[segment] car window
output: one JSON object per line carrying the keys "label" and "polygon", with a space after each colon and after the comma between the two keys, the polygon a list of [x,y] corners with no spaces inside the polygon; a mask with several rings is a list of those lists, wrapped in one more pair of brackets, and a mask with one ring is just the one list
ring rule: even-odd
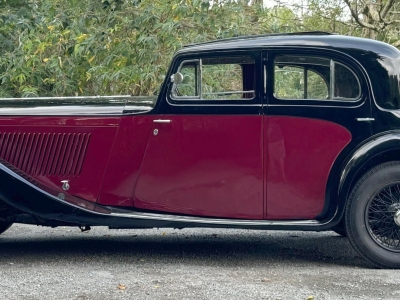
{"label": "car window", "polygon": [[357,78],[351,70],[345,66],[339,63],[335,63],[334,67],[336,68],[334,72],[335,76],[335,82],[334,99],[355,99],[359,97],[360,93],[360,86]]}
{"label": "car window", "polygon": [[174,82],[171,92],[171,97],[176,100],[250,100],[254,98],[255,92],[255,62],[253,58],[244,56],[238,57],[217,57],[183,61],[175,74],[179,74],[178,78],[180,78],[179,82]]}
{"label": "car window", "polygon": [[354,72],[349,68],[343,64],[331,59],[311,56],[280,55],[275,58],[274,65],[274,94],[276,98],[284,100],[321,100],[356,101],[360,96],[360,83]]}

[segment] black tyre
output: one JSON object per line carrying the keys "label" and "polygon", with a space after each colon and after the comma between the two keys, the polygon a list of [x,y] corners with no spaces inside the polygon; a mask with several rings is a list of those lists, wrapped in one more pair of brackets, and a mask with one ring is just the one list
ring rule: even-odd
{"label": "black tyre", "polygon": [[13,223],[7,222],[2,222],[1,220],[0,225],[0,234],[1,234],[7,230],[11,227]]}
{"label": "black tyre", "polygon": [[356,251],[367,260],[377,266],[383,268],[400,268],[400,162],[390,162],[377,166],[364,175],[356,184],[351,193],[346,205],[345,218],[346,231],[350,242]]}

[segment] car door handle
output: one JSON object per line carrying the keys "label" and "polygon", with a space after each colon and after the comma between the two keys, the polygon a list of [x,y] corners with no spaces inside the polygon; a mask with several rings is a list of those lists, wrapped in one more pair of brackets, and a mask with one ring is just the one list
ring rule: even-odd
{"label": "car door handle", "polygon": [[152,121],[155,123],[171,123],[172,121],[171,120],[163,119],[157,119]]}
{"label": "car door handle", "polygon": [[371,122],[376,120],[373,118],[356,118],[357,121],[364,122]]}

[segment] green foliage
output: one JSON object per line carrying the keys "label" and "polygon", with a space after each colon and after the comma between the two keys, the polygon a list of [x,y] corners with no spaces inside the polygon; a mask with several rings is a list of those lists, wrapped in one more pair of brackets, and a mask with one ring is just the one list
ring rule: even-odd
{"label": "green foliage", "polygon": [[[218,0],[88,0],[0,0],[0,97],[18,97],[128,94],[139,95],[151,95],[156,93],[165,76],[173,53],[187,44],[242,35],[311,30],[322,30],[348,33],[346,14],[340,5],[341,0],[334,0],[339,6],[328,5],[329,1],[307,0],[310,10],[300,15],[298,10],[280,6],[270,9],[263,8],[258,1],[252,1],[253,5],[249,5],[249,1]],[[397,36],[388,34],[382,38],[393,39]],[[352,34],[360,34],[353,30]]]}
{"label": "green foliage", "polygon": [[256,21],[265,11],[258,6],[250,6],[233,1],[215,2],[212,6],[208,1],[196,0],[177,1],[173,0],[110,0],[101,2],[97,0],[80,1],[76,0],[31,0],[27,2],[2,0],[0,14],[0,65],[1,97],[10,97],[125,94],[148,95],[155,93],[163,80],[173,54],[185,44],[246,34],[263,33],[265,25]]}

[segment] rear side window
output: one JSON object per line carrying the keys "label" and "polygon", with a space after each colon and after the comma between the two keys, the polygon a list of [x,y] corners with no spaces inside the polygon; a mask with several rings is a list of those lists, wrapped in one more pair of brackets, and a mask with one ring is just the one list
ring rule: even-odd
{"label": "rear side window", "polygon": [[326,100],[349,101],[356,101],[360,98],[361,92],[360,82],[354,72],[348,67],[341,63],[331,59],[311,56],[285,55],[280,55],[275,58],[274,65],[274,94],[276,98],[284,100]]}
{"label": "rear side window", "polygon": [[230,57],[206,58],[183,61],[172,79],[174,81],[171,93],[171,97],[176,100],[250,100],[254,98],[255,94],[255,62],[252,57],[242,56]]}

